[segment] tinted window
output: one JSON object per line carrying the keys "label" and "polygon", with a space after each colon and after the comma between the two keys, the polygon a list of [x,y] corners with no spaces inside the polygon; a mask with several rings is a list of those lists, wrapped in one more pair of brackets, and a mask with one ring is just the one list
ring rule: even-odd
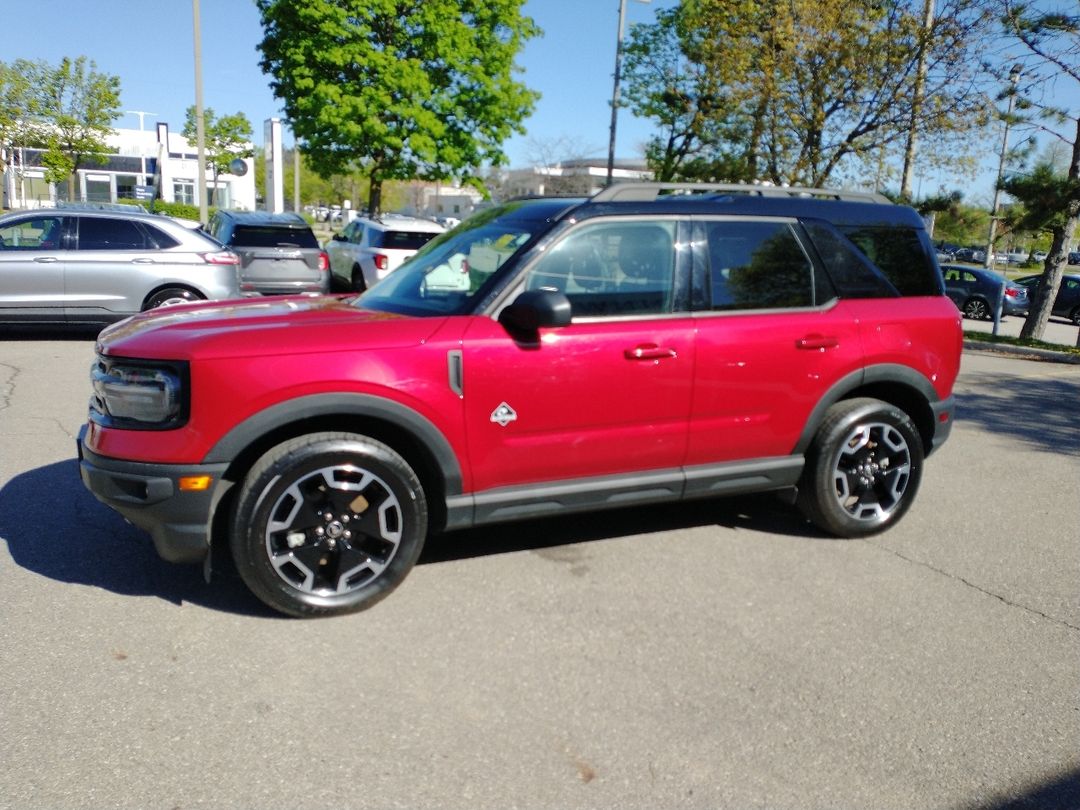
{"label": "tinted window", "polygon": [[813,267],[788,224],[773,222],[708,222],[706,226],[711,294],[711,308],[716,310],[767,309],[813,306],[815,299]]}
{"label": "tinted window", "polygon": [[598,222],[584,225],[574,231],[548,251],[529,270],[527,282],[528,289],[553,288],[565,293],[571,302],[575,316],[595,316],[662,313],[671,311],[674,287],[674,222]]}
{"label": "tinted window", "polygon": [[373,229],[370,234],[370,246],[375,247],[381,247],[389,249],[417,250],[437,235],[436,233],[388,230],[390,231],[378,231]]}
{"label": "tinted window", "polygon": [[829,225],[806,220],[803,224],[824,264],[827,273],[839,295],[844,298],[865,298],[894,297],[899,294],[858,248]]}
{"label": "tinted window", "polygon": [[239,225],[234,229],[230,242],[231,245],[241,247],[274,247],[315,248],[319,247],[317,240],[310,229],[267,226]]}
{"label": "tinted window", "polygon": [[157,248],[162,249],[170,248],[178,246],[181,242],[157,228],[149,225],[144,225],[147,235]]}
{"label": "tinted window", "polygon": [[47,250],[61,248],[62,218],[57,216],[39,216],[3,226],[0,230],[0,249],[9,250]]}
{"label": "tinted window", "polygon": [[924,249],[917,232],[911,229],[890,227],[851,227],[840,230],[880,269],[902,296],[940,295],[940,288],[932,261]]}
{"label": "tinted window", "polygon": [[78,217],[78,249],[83,250],[144,250],[153,248],[143,231],[133,221],[120,219],[111,219],[92,217]]}

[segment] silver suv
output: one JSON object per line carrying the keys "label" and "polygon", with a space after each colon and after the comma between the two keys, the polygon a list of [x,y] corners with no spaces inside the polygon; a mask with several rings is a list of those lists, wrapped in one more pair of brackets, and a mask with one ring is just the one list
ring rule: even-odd
{"label": "silver suv", "polygon": [[395,270],[421,247],[446,228],[430,220],[396,214],[385,214],[376,218],[360,217],[348,224],[342,233],[336,234],[326,246],[332,273],[339,283],[355,291],[363,291]]}
{"label": "silver suv", "polygon": [[243,296],[328,293],[330,288],[329,258],[320,246],[309,225],[300,214],[220,210],[212,216],[207,231],[216,239],[236,252],[240,258],[240,289]]}
{"label": "silver suv", "polygon": [[18,211],[0,215],[0,323],[101,324],[113,322],[145,309],[198,300],[239,298],[238,257],[210,237],[176,220],[131,208],[125,211],[104,209],[90,206]]}

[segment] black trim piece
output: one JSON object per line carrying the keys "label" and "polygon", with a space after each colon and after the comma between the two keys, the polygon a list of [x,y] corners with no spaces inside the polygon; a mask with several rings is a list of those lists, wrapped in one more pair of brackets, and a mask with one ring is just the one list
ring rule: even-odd
{"label": "black trim piece", "polygon": [[630,475],[608,476],[493,489],[474,495],[474,521],[476,525],[548,515],[570,511],[583,511],[680,499],[682,495],[684,479],[682,470],[660,470]]}
{"label": "black trim piece", "polygon": [[452,350],[447,353],[449,386],[454,393],[459,397],[463,397],[463,354],[461,350]]}
{"label": "black trim piece", "polygon": [[[933,415],[935,429],[931,445],[927,450],[925,455],[929,455],[943,444],[949,437],[956,419],[956,405],[955,396],[951,395],[945,399],[930,404]],[[941,416],[948,413],[948,418],[942,421]]]}
{"label": "black trim piece", "polygon": [[[84,425],[77,441],[81,480],[89,491],[101,502],[117,511],[127,520],[150,534],[157,552],[167,562],[194,563],[203,561],[210,547],[210,520],[213,506],[217,501],[226,464],[198,465],[179,465],[132,462],[103,457],[90,452],[84,445],[86,429]],[[205,492],[178,491],[175,483],[181,476],[211,475],[215,484]]]}
{"label": "black trim piece", "polygon": [[447,495],[451,496],[462,492],[462,474],[457,458],[449,442],[434,424],[422,415],[396,402],[367,394],[331,393],[305,396],[280,403],[256,414],[233,428],[212,447],[202,461],[207,464],[231,463],[249,446],[273,431],[291,424],[318,417],[342,415],[376,418],[404,429],[413,435],[435,458],[443,478]]}
{"label": "black trim piece", "polygon": [[802,455],[760,459],[700,466],[685,469],[686,481],[684,498],[723,496],[751,492],[757,492],[790,487],[798,482],[805,461]]}

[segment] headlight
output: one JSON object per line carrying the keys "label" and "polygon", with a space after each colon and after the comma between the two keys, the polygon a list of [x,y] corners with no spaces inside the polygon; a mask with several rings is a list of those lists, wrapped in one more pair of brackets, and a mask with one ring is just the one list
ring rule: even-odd
{"label": "headlight", "polygon": [[93,393],[90,403],[90,420],[105,426],[132,429],[172,429],[186,422],[187,366],[182,363],[156,363],[99,357],[90,370]]}

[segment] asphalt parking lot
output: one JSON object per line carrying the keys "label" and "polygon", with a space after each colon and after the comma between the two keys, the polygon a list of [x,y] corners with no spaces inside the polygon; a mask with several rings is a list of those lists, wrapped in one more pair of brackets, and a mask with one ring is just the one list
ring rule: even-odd
{"label": "asphalt parking lot", "polygon": [[1080,429],[1080,367],[966,352],[958,388],[961,416],[950,441],[930,460],[913,511],[889,533],[860,542],[826,539],[775,498],[765,496],[547,520],[449,535],[429,543],[420,564],[396,593],[367,613],[333,620],[295,621],[269,614],[226,572],[207,587],[198,569],[157,560],[145,536],[95,501],[79,483],[73,441],[85,414],[93,342],[87,336],[0,335],[0,755],[0,808],[884,808],[1080,808]]}

